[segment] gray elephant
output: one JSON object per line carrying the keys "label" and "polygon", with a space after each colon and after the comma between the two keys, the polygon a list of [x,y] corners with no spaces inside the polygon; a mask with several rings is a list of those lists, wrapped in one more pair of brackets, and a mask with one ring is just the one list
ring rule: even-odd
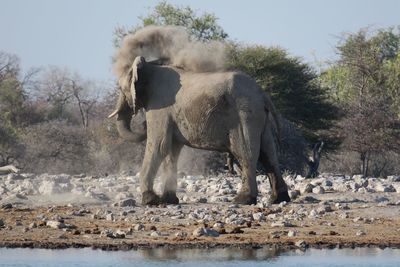
{"label": "gray elephant", "polygon": [[[142,194],[142,203],[146,205],[156,205],[160,203],[176,204],[180,202],[176,196],[177,182],[177,164],[179,153],[184,145],[197,148],[231,153],[239,162],[242,169],[242,185],[241,190],[235,198],[235,202],[241,204],[255,204],[257,200],[256,165],[259,158],[267,172],[272,186],[271,202],[276,203],[284,201],[290,201],[285,183],[280,172],[272,129],[274,122],[269,119],[269,113],[277,120],[275,110],[270,99],[250,77],[240,72],[208,72],[198,73],[185,71],[178,68],[147,63],[143,57],[136,57],[131,67],[119,80],[121,91],[116,109],[109,117],[117,116],[117,128],[121,137],[136,142],[147,140],[145,153],[142,168],[140,172],[140,186]],[[135,132],[130,129],[130,119],[142,108],[146,111],[147,132]],[[162,197],[155,194],[153,190],[153,184],[155,176],[162,163]]]}

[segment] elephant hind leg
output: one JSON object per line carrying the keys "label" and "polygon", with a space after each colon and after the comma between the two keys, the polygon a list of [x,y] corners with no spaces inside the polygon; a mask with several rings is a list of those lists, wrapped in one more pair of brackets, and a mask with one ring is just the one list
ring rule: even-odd
{"label": "elephant hind leg", "polygon": [[238,132],[234,134],[233,140],[235,140],[231,145],[231,152],[236,158],[238,160],[241,167],[242,185],[241,191],[239,192],[234,201],[239,204],[256,204],[257,200],[258,192],[256,180],[256,167],[260,149],[260,138],[254,138],[254,136],[246,127],[241,127]]}
{"label": "elephant hind leg", "polygon": [[263,131],[262,138],[260,156],[260,160],[264,167],[266,171],[269,178],[272,192],[271,201],[274,204],[279,203],[285,201],[289,202],[290,198],[288,192],[287,186],[281,175],[279,167],[279,163],[272,132],[267,126],[264,132]]}
{"label": "elephant hind leg", "polygon": [[177,183],[177,164],[180,152],[183,146],[179,144],[173,144],[170,152],[165,158],[162,164],[162,169],[163,173],[161,174],[163,186],[162,193],[161,202],[167,204],[178,204],[179,200],[176,195]]}

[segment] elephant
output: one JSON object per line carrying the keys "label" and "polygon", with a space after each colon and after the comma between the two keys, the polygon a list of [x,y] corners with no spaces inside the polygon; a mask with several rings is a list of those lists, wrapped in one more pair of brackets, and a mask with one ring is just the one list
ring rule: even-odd
{"label": "elephant", "polygon": [[[258,190],[256,180],[256,170],[257,160],[261,161],[269,176],[272,189],[271,202],[276,203],[290,200],[286,183],[281,176],[273,134],[273,123],[269,117],[276,117],[276,111],[268,95],[247,75],[238,71],[192,72],[173,66],[148,63],[144,57],[137,56],[130,67],[118,80],[120,93],[116,108],[108,118],[116,116],[116,126],[121,137],[134,142],[141,142],[147,138],[145,153],[139,179],[143,205],[178,204],[179,200],[176,195],[177,183],[177,165],[178,157],[183,146],[230,153],[239,161],[242,171],[241,189],[234,199],[235,203],[248,205],[257,203]],[[131,119],[141,109],[145,109],[146,123],[146,131],[135,132],[130,126]],[[158,196],[153,189],[154,180],[160,165],[162,169],[162,195]]]}

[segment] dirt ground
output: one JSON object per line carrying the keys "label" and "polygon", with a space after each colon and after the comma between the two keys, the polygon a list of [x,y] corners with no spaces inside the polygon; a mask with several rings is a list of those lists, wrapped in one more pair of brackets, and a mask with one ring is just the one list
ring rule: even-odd
{"label": "dirt ground", "polygon": [[[300,219],[288,219],[284,225],[274,224],[274,214],[281,216],[293,214],[300,209],[312,210],[320,207],[319,203],[300,203],[300,200],[286,205],[275,205],[265,208],[253,206],[236,206],[229,203],[200,203],[182,204],[178,207],[187,215],[194,209],[202,208],[211,210],[217,208],[222,214],[226,210],[235,210],[241,214],[247,214],[249,218],[255,213],[263,218],[259,220],[250,219],[241,225],[221,223],[218,228],[214,221],[204,222],[183,215],[181,219],[169,215],[174,206],[152,208],[140,206],[136,206],[124,212],[123,208],[93,204],[79,205],[42,206],[31,208],[25,205],[3,205],[0,211],[0,217],[3,221],[3,225],[0,229],[0,247],[64,248],[71,247],[92,247],[110,250],[144,248],[165,246],[166,247],[255,247],[304,248],[311,247],[322,248],[371,246],[375,247],[400,247],[400,206],[387,204],[357,202],[345,204],[344,208],[340,205],[332,205],[332,210],[320,216],[305,216]],[[220,236],[197,235],[192,232],[202,227],[215,230]],[[107,237],[107,229],[111,232],[119,230],[120,236]],[[101,215],[107,209],[116,214],[114,218]],[[48,221],[59,222],[62,224],[52,228]]]}

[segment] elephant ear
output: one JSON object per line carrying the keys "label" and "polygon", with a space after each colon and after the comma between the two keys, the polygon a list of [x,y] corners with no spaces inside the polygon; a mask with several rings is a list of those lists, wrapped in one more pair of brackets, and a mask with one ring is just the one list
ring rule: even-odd
{"label": "elephant ear", "polygon": [[145,61],[144,57],[139,56],[137,57],[136,57],[133,63],[130,71],[131,73],[130,96],[131,94],[132,100],[132,107],[134,114],[136,114],[138,110],[137,104],[136,101],[136,90],[137,92],[136,84],[139,79],[139,71],[144,65]]}
{"label": "elephant ear", "polygon": [[126,74],[121,76],[118,82],[120,87],[122,91],[125,96],[127,103],[132,109],[136,114],[138,109],[136,101],[137,102],[136,96],[137,94],[137,86],[136,84],[139,79],[139,70],[144,66],[145,60],[143,57],[139,56],[137,57],[136,57],[131,67],[126,73]]}

